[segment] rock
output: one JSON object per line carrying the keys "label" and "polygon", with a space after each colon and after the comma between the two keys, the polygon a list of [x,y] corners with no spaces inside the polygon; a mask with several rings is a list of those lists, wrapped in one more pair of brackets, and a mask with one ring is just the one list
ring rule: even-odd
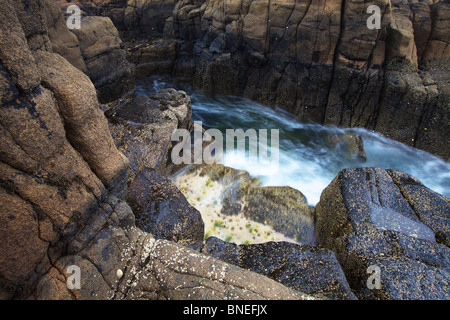
{"label": "rock", "polygon": [[[5,1],[3,10],[0,11],[2,23],[1,26],[1,34],[0,49],[2,53],[2,69],[5,68],[5,72],[1,72],[4,83],[11,83],[18,89],[28,94],[40,84],[40,78],[36,68],[35,62],[28,45],[26,35],[19,19],[21,16],[17,16],[11,1]],[[10,95],[8,101],[15,99],[12,96],[13,94],[18,95],[17,91],[14,92],[13,87],[7,88],[9,92],[5,92],[2,85],[2,103],[7,103],[4,99]]]}
{"label": "rock", "polygon": [[364,144],[363,140],[361,136],[357,136],[349,132],[344,133],[346,134],[334,134],[326,137],[330,147],[334,149],[347,160],[357,160],[364,163],[367,159],[367,155],[364,148]]}
{"label": "rock", "polygon": [[166,178],[153,171],[148,170],[144,170],[139,173],[131,184],[127,198],[127,201],[132,208],[137,220],[137,226],[144,231],[152,233],[156,238],[160,238],[175,241],[187,242],[194,247],[201,245],[203,241],[204,231],[204,224],[200,213],[190,205],[178,189]]}
{"label": "rock", "polygon": [[[1,31],[0,52],[2,63],[0,76],[2,88],[0,131],[0,203],[1,236],[0,253],[1,264],[0,271],[1,285],[13,297],[20,297],[30,293],[39,279],[46,276],[53,262],[63,255],[65,242],[78,232],[78,228],[87,221],[108,192],[122,194],[125,186],[122,182],[128,161],[115,148],[106,119],[99,109],[95,89],[89,78],[59,55],[52,52],[46,27],[44,9],[39,1],[30,1],[28,6],[21,2],[3,1],[0,26]],[[38,7],[39,11],[30,12]]]}
{"label": "rock", "polygon": [[192,165],[188,170],[188,172],[199,170],[199,176],[208,176],[211,181],[219,181],[224,190],[220,200],[222,205],[220,213],[227,215],[237,215],[242,213],[245,217],[261,224],[266,224],[270,226],[276,231],[300,243],[314,245],[315,243],[314,226],[314,208],[309,206],[304,195],[299,191],[289,187],[262,187],[259,179],[251,177],[246,171],[233,169],[219,164],[211,165]]}
{"label": "rock", "polygon": [[52,45],[53,52],[60,54],[74,66],[86,74],[87,68],[83,57],[81,53],[79,41],[75,34],[73,33],[67,28],[66,21],[63,17],[60,8],[54,0],[45,0],[45,6],[48,34],[49,39]]}
{"label": "rock", "polygon": [[146,39],[137,43],[131,42],[126,43],[127,55],[127,60],[135,65],[135,73],[137,78],[144,78],[153,75],[164,75],[171,74],[174,67],[177,54],[178,42],[172,39],[159,39],[152,42]]}
{"label": "rock", "polygon": [[134,90],[134,66],[126,60],[126,51],[121,48],[121,40],[118,33],[111,20],[107,17],[88,16],[82,18],[81,22],[82,28],[70,30],[76,35],[79,42],[82,55],[85,61],[88,74],[97,89],[99,101],[103,104],[119,98],[124,95],[129,94]]}
{"label": "rock", "polygon": [[127,31],[132,33],[134,37],[137,34],[142,34],[149,38],[159,37],[163,34],[166,19],[170,17],[177,1],[171,0],[160,0],[156,1],[152,0],[133,0],[127,2],[124,19],[124,24]]}
{"label": "rock", "polygon": [[[99,108],[95,89],[88,77],[67,63],[63,58],[56,54],[40,51],[35,55],[42,80],[54,93],[59,103],[59,108],[65,123],[66,134],[70,136],[71,143],[74,145],[105,185],[109,186],[118,180],[122,180],[125,176],[124,168],[128,161],[115,149],[114,142],[111,137],[106,119]],[[78,81],[72,81],[76,77]],[[102,136],[98,132],[103,132]]]}
{"label": "rock", "polygon": [[193,130],[191,104],[189,96],[183,91],[178,91],[174,89],[164,89],[148,96],[144,95],[137,96],[132,102],[118,105],[105,112],[110,120],[110,128],[113,137],[119,150],[125,154],[130,160],[129,172],[128,176],[132,180],[137,173],[145,168],[150,169],[154,169],[163,174],[170,174],[180,168],[170,161],[170,151],[173,146],[171,139],[172,132],[176,129],[185,129],[189,131]]}
{"label": "rock", "polygon": [[298,190],[288,187],[262,187],[258,188],[251,188],[246,195],[246,207],[245,216],[255,221],[262,223],[266,223],[274,228],[275,231],[282,233],[300,243],[305,244],[315,245],[314,216],[314,208],[309,206],[304,195]]}
{"label": "rock", "polygon": [[[450,250],[448,245],[450,205],[444,197],[430,190],[412,176],[393,170],[385,170],[376,168],[344,169],[323,192],[319,203],[316,207],[316,232],[318,244],[335,252],[338,259],[343,268],[350,286],[359,298],[380,299],[448,299],[448,280],[450,269]],[[381,283],[381,287],[369,288],[367,284],[372,271],[377,269]]]}
{"label": "rock", "polygon": [[300,246],[292,243],[284,242],[268,242],[260,244],[244,245],[237,245],[232,243],[226,242],[214,237],[208,238],[202,251],[221,260],[269,277],[297,291],[303,292],[321,299],[327,298],[336,299],[357,299],[349,287],[343,271],[332,251],[309,246]]}
{"label": "rock", "polygon": [[[311,296],[297,292],[261,275],[237,267],[178,245],[170,241],[154,239],[151,235],[136,228],[124,230],[111,226],[103,226],[87,247],[77,254],[69,254],[56,262],[55,266],[38,282],[36,291],[28,299],[61,299],[104,300],[108,299],[121,300],[151,299],[155,300],[168,299],[172,300],[239,299],[314,299]],[[69,265],[80,266],[80,289],[69,290],[65,284],[69,275],[66,271]],[[124,271],[121,278],[117,278],[117,267]]]}

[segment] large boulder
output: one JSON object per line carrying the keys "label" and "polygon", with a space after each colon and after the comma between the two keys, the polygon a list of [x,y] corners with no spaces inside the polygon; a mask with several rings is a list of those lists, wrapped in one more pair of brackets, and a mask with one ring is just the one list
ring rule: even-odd
{"label": "large boulder", "polygon": [[394,299],[449,299],[448,279],[450,275],[450,252],[449,243],[450,221],[450,203],[445,197],[429,189],[414,177],[394,170],[385,170],[376,168],[344,169],[323,192],[319,203],[316,207],[316,228],[318,245],[334,251],[343,268],[351,287],[360,298]]}
{"label": "large boulder", "polygon": [[181,167],[172,163],[170,152],[175,143],[170,139],[175,129],[193,130],[191,101],[188,95],[183,91],[178,91],[174,89],[164,89],[150,95],[140,94],[131,103],[122,103],[112,107],[105,112],[110,121],[110,130],[118,148],[122,152],[130,159],[129,178],[132,179],[140,171],[144,169],[153,169],[163,174],[170,174]]}

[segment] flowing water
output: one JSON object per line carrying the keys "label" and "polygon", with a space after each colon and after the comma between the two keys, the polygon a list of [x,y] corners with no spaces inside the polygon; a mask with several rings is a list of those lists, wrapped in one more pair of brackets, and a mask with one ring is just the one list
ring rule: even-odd
{"label": "flowing water", "polygon": [[[246,161],[236,161],[230,164],[230,157],[224,156],[224,165],[248,171],[252,176],[260,177],[264,185],[271,186],[289,186],[299,190],[305,195],[310,205],[316,205],[323,190],[343,168],[370,167],[375,167],[395,169],[412,175],[417,178],[428,187],[450,198],[450,163],[423,151],[405,145],[365,129],[343,129],[311,123],[303,123],[290,114],[280,109],[275,110],[244,98],[223,95],[207,96],[198,91],[179,86],[191,96],[194,121],[201,121],[204,129],[217,128],[224,132],[228,129],[268,129],[279,129],[279,166],[276,173],[269,170],[262,170],[260,165]],[[367,157],[365,162],[345,155],[329,143],[330,136],[349,132],[362,137]],[[148,93],[166,87],[176,87],[169,83],[153,80],[139,84],[137,92]],[[245,149],[237,154],[242,160],[245,156]]]}

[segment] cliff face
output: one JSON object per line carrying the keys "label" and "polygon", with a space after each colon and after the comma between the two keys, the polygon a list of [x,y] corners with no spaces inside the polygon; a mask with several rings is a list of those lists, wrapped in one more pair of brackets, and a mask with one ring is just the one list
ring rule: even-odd
{"label": "cliff face", "polygon": [[[141,75],[164,71],[202,87],[207,91],[241,95],[270,105],[279,106],[293,113],[301,119],[347,127],[363,127],[375,130],[404,143],[420,148],[448,159],[450,155],[448,149],[449,133],[441,130],[449,121],[449,85],[447,81],[450,67],[449,33],[450,23],[450,4],[444,1],[409,1],[309,0],[287,1],[263,0],[230,0],[226,1],[204,0],[160,1],[143,0],[118,3],[110,1],[98,1],[96,8],[105,15],[113,15],[118,27],[128,34],[134,30],[134,36],[167,39],[139,49],[131,49],[131,57]],[[381,14],[380,29],[369,29],[366,22],[371,16],[366,9],[371,5],[378,5]],[[160,12],[159,17],[154,17],[154,12]],[[153,62],[147,61],[151,55]]]}
{"label": "cliff face", "polygon": [[[448,47],[449,34],[441,31],[450,28],[449,14],[450,4],[441,2],[381,1],[263,1],[206,1],[196,9],[188,7],[188,1],[179,3],[174,13],[173,21],[175,37],[183,40],[181,47],[188,52],[190,43],[194,42],[193,53],[195,69],[195,81],[211,92],[218,91],[225,85],[226,90],[272,105],[278,105],[292,112],[301,119],[347,127],[365,127],[382,133],[394,139],[448,158],[447,146],[450,137],[440,129],[449,121],[449,89],[442,77],[448,78],[450,51]],[[366,13],[367,6],[377,4],[382,12],[381,29],[368,29],[366,24],[370,14]]]}

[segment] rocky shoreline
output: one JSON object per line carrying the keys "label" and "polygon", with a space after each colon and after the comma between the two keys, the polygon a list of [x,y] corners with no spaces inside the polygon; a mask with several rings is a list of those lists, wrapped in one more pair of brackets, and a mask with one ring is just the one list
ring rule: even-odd
{"label": "rocky shoreline", "polygon": [[[382,32],[353,53],[350,48],[360,16],[353,16],[359,2],[324,1],[329,21],[321,27],[313,21],[321,12],[317,3],[281,2],[270,7],[267,1],[232,1],[226,2],[204,1],[101,1],[77,4],[90,16],[83,17],[81,30],[69,31],[61,11],[68,5],[50,0],[0,0],[0,81],[1,85],[0,136],[0,298],[9,299],[449,299],[450,259],[450,200],[433,191],[412,176],[396,171],[376,168],[344,169],[324,191],[316,208],[309,207],[296,189],[260,187],[249,175],[224,167],[206,166],[200,170],[212,180],[231,183],[238,176],[242,178],[238,187],[223,193],[221,213],[233,216],[247,203],[244,215],[298,240],[303,243],[272,242],[237,244],[206,236],[202,215],[168,177],[181,168],[170,161],[171,133],[178,128],[193,131],[191,103],[187,93],[168,88],[149,95],[135,95],[134,79],[154,74],[175,74],[209,91],[238,94],[269,103],[280,103],[301,118],[348,126],[365,126],[448,159],[448,116],[448,83],[448,51],[438,49],[448,36],[440,31],[450,20],[448,3],[419,2],[407,8],[415,13],[413,22],[402,16],[407,7],[397,1],[384,11]],[[325,41],[305,41],[305,27],[332,38],[337,51],[321,47]],[[82,269],[79,289],[67,287],[70,265]],[[373,269],[382,286],[369,286]],[[260,35],[258,26],[269,18],[270,22]],[[414,46],[417,54],[402,55]],[[286,30],[297,24],[295,36]],[[293,65],[291,54],[302,63]],[[420,33],[433,25],[428,35]],[[303,79],[291,79],[294,73]],[[286,46],[295,42],[295,49]]]}

